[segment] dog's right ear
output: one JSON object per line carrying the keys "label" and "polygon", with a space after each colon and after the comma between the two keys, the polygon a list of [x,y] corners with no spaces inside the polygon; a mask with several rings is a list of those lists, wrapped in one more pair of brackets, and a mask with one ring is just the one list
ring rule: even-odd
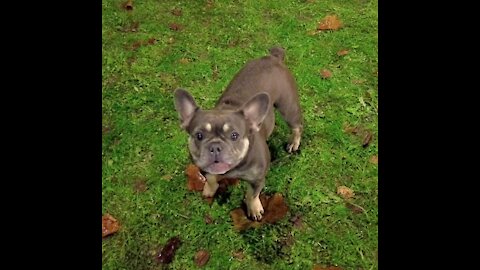
{"label": "dog's right ear", "polygon": [[184,130],[188,126],[194,114],[194,112],[198,110],[198,107],[195,102],[193,98],[186,90],[182,89],[176,89],[174,94],[175,96],[175,107],[179,115],[179,117],[181,121],[181,126]]}

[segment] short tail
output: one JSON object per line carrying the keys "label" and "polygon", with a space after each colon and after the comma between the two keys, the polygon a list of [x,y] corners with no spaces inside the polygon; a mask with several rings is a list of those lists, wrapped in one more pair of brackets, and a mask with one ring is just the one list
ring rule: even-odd
{"label": "short tail", "polygon": [[285,54],[285,50],[283,48],[279,47],[274,47],[270,49],[270,54],[275,57],[279,59],[283,62],[284,60]]}

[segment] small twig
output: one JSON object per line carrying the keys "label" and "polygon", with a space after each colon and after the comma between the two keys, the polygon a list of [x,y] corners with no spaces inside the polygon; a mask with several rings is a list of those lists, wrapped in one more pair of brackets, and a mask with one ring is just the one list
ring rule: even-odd
{"label": "small twig", "polygon": [[182,217],[186,219],[189,219],[189,217],[178,213],[175,215]]}
{"label": "small twig", "polygon": [[358,251],[360,255],[362,260],[364,260],[364,257],[362,252],[357,246],[357,251]]}
{"label": "small twig", "polygon": [[357,207],[363,211],[364,214],[365,212],[365,214],[368,219],[368,215],[366,210],[362,207],[350,201],[347,201],[348,203],[356,207]]}

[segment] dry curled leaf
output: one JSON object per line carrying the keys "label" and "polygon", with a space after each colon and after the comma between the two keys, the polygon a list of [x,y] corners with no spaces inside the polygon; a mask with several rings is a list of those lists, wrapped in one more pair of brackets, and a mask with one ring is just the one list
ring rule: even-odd
{"label": "dry curled leaf", "polygon": [[183,29],[183,26],[180,24],[174,23],[170,23],[169,26],[170,30],[177,31],[179,31]]}
{"label": "dry curled leaf", "polygon": [[322,69],[320,72],[320,74],[323,79],[327,79],[331,77],[332,76],[332,72],[326,69]]}
{"label": "dry curled leaf", "polygon": [[283,197],[281,193],[276,193],[272,196],[267,196],[263,194],[260,195],[260,200],[264,209],[264,215],[260,221],[253,221],[247,217],[247,213],[245,209],[245,205],[239,208],[234,209],[230,213],[233,223],[235,230],[242,231],[252,227],[256,228],[261,226],[266,223],[272,224],[280,220],[285,217],[288,211],[288,207],[285,202]]}
{"label": "dry curled leaf", "polygon": [[337,52],[338,57],[339,56],[343,56],[348,54],[350,52],[348,50],[344,49]]}
{"label": "dry curled leaf", "polygon": [[178,61],[182,64],[186,64],[190,62],[190,59],[186,58],[182,58]]}
{"label": "dry curled leaf", "polygon": [[171,12],[171,14],[173,14],[175,16],[181,16],[182,14],[182,10],[178,8],[174,8]]}
{"label": "dry curled leaf", "polygon": [[336,15],[328,15],[321,21],[320,21],[317,27],[317,30],[337,30],[342,27],[342,23],[338,18]]}
{"label": "dry curled leaf", "polygon": [[124,9],[128,11],[134,10],[133,9],[133,0],[129,0],[125,1],[122,5],[123,9]]}
{"label": "dry curled leaf", "polygon": [[337,194],[341,196],[341,197],[345,199],[349,199],[353,197],[355,195],[353,190],[345,186],[338,186],[337,189]]}
{"label": "dry curled leaf", "polygon": [[196,253],[195,258],[195,263],[198,267],[202,267],[203,266],[208,262],[210,256],[208,252],[205,250],[200,250]]}
{"label": "dry curled leaf", "polygon": [[170,238],[166,245],[161,249],[157,257],[157,259],[160,263],[164,264],[168,264],[172,261],[176,251],[180,245],[181,243],[179,236],[175,236],[175,237]]}
{"label": "dry curled leaf", "polygon": [[369,160],[370,163],[374,164],[378,164],[378,157],[379,156],[376,155],[372,156]]}
{"label": "dry curled leaf", "polygon": [[156,39],[154,38],[149,38],[146,43],[150,45],[152,45],[156,43]]}
{"label": "dry curled leaf", "polygon": [[141,41],[137,41],[133,43],[131,47],[132,50],[136,50],[137,49],[141,46],[142,46],[143,42]]}
{"label": "dry curled leaf", "polygon": [[354,134],[354,135],[358,133],[360,130],[360,128],[356,126],[354,126],[346,125],[344,128],[344,132],[347,133]]}
{"label": "dry curled leaf", "polygon": [[363,147],[367,147],[370,143],[373,137],[372,133],[368,131],[367,131],[364,137],[362,144]]}
{"label": "dry curled leaf", "polygon": [[108,213],[102,216],[102,238],[106,236],[110,235],[118,231],[120,227],[118,221],[109,214]]}

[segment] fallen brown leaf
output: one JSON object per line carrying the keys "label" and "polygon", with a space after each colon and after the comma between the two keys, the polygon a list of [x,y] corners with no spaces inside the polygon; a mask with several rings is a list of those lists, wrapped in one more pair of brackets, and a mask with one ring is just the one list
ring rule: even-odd
{"label": "fallen brown leaf", "polygon": [[367,80],[363,79],[356,79],[351,81],[353,82],[351,83],[357,84],[361,84],[365,82]]}
{"label": "fallen brown leaf", "polygon": [[186,169],[185,172],[187,176],[187,187],[189,191],[202,191],[205,183],[205,180],[198,167],[193,164],[189,164]]}
{"label": "fallen brown leaf", "polygon": [[122,6],[125,10],[129,11],[133,10],[133,0],[128,0],[122,4]]}
{"label": "fallen brown leaf", "polygon": [[137,32],[139,27],[139,22],[137,21],[132,22],[131,24],[120,29],[120,31],[125,32]]}
{"label": "fallen brown leaf", "polygon": [[232,219],[234,226],[235,229],[239,231],[242,231],[247,229],[250,228],[252,221],[249,219],[247,217],[244,210],[241,208],[236,208],[230,212],[230,215]]}
{"label": "fallen brown leaf", "polygon": [[363,147],[367,147],[370,143],[373,137],[372,133],[368,131],[367,131],[364,137],[362,144]]}
{"label": "fallen brown leaf", "polygon": [[102,216],[102,238],[112,234],[118,231],[120,227],[120,225],[118,221],[109,214],[108,213]]}
{"label": "fallen brown leaf", "polygon": [[359,127],[355,126],[346,125],[344,128],[344,132],[347,133],[354,134],[354,135],[358,133],[359,133],[360,129]]}
{"label": "fallen brown leaf", "polygon": [[344,126],[344,131],[345,133],[349,133],[357,136],[361,138],[362,138],[362,145],[363,147],[367,147],[371,142],[373,138],[373,135],[371,131],[362,127],[356,126],[351,126],[347,124],[347,125]]}
{"label": "fallen brown leaf", "polygon": [[240,261],[244,259],[245,258],[244,251],[240,250],[236,250],[238,251],[234,251],[232,254],[233,257]]}
{"label": "fallen brown leaf", "polygon": [[134,183],[134,188],[135,192],[139,193],[143,193],[144,192],[148,189],[147,185],[146,180],[142,178],[138,178]]}
{"label": "fallen brown leaf", "polygon": [[348,54],[350,52],[348,50],[344,49],[337,52],[338,57],[339,56],[343,56]]}
{"label": "fallen brown leaf", "polygon": [[371,157],[369,161],[369,162],[374,164],[378,164],[378,157],[379,156],[375,155]]}
{"label": "fallen brown leaf", "polygon": [[196,253],[195,258],[195,263],[198,267],[202,267],[203,266],[208,262],[210,256],[208,252],[205,250],[200,250]]}
{"label": "fallen brown leaf", "polygon": [[161,177],[163,180],[170,181],[173,177],[170,175],[165,175]]}
{"label": "fallen brown leaf", "polygon": [[143,41],[137,41],[133,43],[131,47],[132,50],[136,50],[137,49],[141,46],[143,45]]}
{"label": "fallen brown leaf", "polygon": [[320,74],[323,79],[327,79],[331,77],[332,75],[331,71],[330,71],[326,69],[322,69],[320,72]]}
{"label": "fallen brown leaf", "polygon": [[175,9],[171,10],[171,14],[175,16],[182,16],[182,10],[178,8],[173,8]]}
{"label": "fallen brown leaf", "polygon": [[170,238],[166,245],[161,249],[157,257],[157,259],[160,263],[164,264],[168,264],[172,261],[176,251],[180,245],[181,243],[179,236],[175,236],[175,237]]}
{"label": "fallen brown leaf", "polygon": [[338,18],[336,15],[328,15],[321,21],[320,21],[317,27],[317,30],[337,30],[342,27],[342,23]]}
{"label": "fallen brown leaf", "polygon": [[211,216],[207,214],[206,216],[205,214],[205,222],[206,224],[210,224],[214,221],[213,220]]}
{"label": "fallen brown leaf", "polygon": [[179,24],[175,23],[170,23],[169,26],[170,29],[174,31],[179,31],[183,29],[183,26]]}
{"label": "fallen brown leaf", "polygon": [[264,215],[262,219],[264,222],[273,224],[274,223],[285,217],[287,212],[288,212],[288,208],[286,204],[285,203],[283,196],[279,193],[275,193],[272,197],[267,200],[265,211]]}
{"label": "fallen brown leaf", "polygon": [[342,198],[347,200],[348,199],[352,198],[355,195],[353,190],[345,186],[338,186],[337,189],[337,194],[341,196]]}
{"label": "fallen brown leaf", "polygon": [[[187,189],[190,191],[202,191],[205,184],[206,179],[201,173],[200,169],[194,164],[188,164],[185,172],[187,176]],[[213,203],[213,199],[218,195],[224,193],[228,190],[228,186],[233,185],[238,185],[239,179],[226,178],[218,181],[219,187],[216,192],[214,197],[204,198],[209,204]]]}
{"label": "fallen brown leaf", "polygon": [[135,50],[142,46],[147,45],[152,45],[156,43],[156,39],[154,38],[149,38],[149,39],[144,41],[142,40],[137,41],[132,44],[131,47],[132,50]]}
{"label": "fallen brown leaf", "polygon": [[106,135],[106,134],[110,133],[113,128],[113,124],[105,124],[107,125],[103,125],[102,128],[102,135]]}
{"label": "fallen brown leaf", "polygon": [[295,216],[290,219],[290,220],[293,224],[294,227],[299,228],[303,227],[302,218],[302,216],[298,214],[295,215]]}
{"label": "fallen brown leaf", "polygon": [[156,39],[154,38],[150,38],[147,40],[147,44],[148,44],[152,45],[156,43]]}

